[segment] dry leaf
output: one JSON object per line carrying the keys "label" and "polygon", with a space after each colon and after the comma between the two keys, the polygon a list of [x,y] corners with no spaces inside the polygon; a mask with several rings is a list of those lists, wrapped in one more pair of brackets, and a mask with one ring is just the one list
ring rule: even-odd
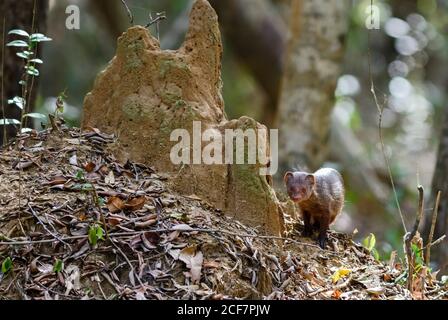
{"label": "dry leaf", "polygon": [[370,288],[367,288],[366,290],[369,294],[376,295],[380,295],[384,293],[385,292],[385,288],[381,287],[374,287]]}
{"label": "dry leaf", "polygon": [[201,251],[196,252],[196,246],[192,246],[184,248],[180,251],[179,256],[179,260],[183,261],[190,270],[191,278],[193,283],[198,283],[201,277],[201,272],[203,261],[203,255]]}
{"label": "dry leaf", "polygon": [[157,219],[151,219],[146,221],[140,222],[135,222],[135,227],[141,229],[141,228],[145,228],[153,225],[157,223]]}
{"label": "dry leaf", "polygon": [[190,231],[194,229],[190,226],[186,224],[178,224],[176,225],[171,228],[172,230],[185,231]]}
{"label": "dry leaf", "polygon": [[335,290],[332,294],[332,298],[336,299],[340,299],[342,292],[339,290]]}
{"label": "dry leaf", "polygon": [[50,264],[42,264],[39,266],[37,266],[37,270],[40,272],[44,274],[48,274],[53,272],[53,266]]}
{"label": "dry leaf", "polygon": [[65,267],[65,272],[68,276],[65,279],[65,284],[66,290],[65,295],[69,294],[71,290],[78,290],[81,288],[80,281],[80,272],[78,267],[74,265],[71,265],[66,268]]}
{"label": "dry leaf", "polygon": [[78,166],[77,156],[75,152],[69,159],[69,163],[74,166]]}
{"label": "dry leaf", "polygon": [[107,175],[105,178],[105,183],[107,184],[111,184],[111,185],[115,184],[115,177],[113,171],[111,170]]}
{"label": "dry leaf", "polygon": [[212,261],[206,260],[205,262],[204,260],[203,267],[206,268],[220,268],[221,264],[220,262],[216,261]]}
{"label": "dry leaf", "polygon": [[337,283],[339,279],[346,277],[351,271],[350,269],[340,268],[333,274],[331,278],[333,283]]}
{"label": "dry leaf", "polygon": [[125,206],[124,202],[119,197],[113,196],[111,198],[110,196],[107,202],[107,206],[110,212],[113,213],[119,212],[123,210]]}
{"label": "dry leaf", "polygon": [[134,211],[142,209],[146,201],[146,198],[143,196],[139,197],[137,197],[130,200],[126,201],[125,206],[126,209],[132,211]]}
{"label": "dry leaf", "polygon": [[88,162],[90,163],[87,163],[83,166],[86,172],[90,173],[91,172],[95,169],[96,165],[92,162]]}
{"label": "dry leaf", "polygon": [[63,184],[67,182],[67,179],[64,177],[53,177],[52,180],[47,183],[49,185],[54,185]]}
{"label": "dry leaf", "polygon": [[108,223],[113,226],[116,226],[120,224],[123,219],[122,219],[115,217],[109,217],[108,219]]}

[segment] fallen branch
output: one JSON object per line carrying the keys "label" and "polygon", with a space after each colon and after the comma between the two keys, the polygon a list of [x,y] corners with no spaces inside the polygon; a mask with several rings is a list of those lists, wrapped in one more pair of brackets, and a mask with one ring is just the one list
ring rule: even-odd
{"label": "fallen branch", "polygon": [[308,295],[311,297],[323,292],[333,290],[339,290],[344,288],[348,286],[351,282],[353,278],[353,277],[351,274],[348,279],[346,281],[339,285],[337,285],[331,288],[322,288],[312,292]]}
{"label": "fallen branch", "polygon": [[431,245],[434,233],[436,222],[437,221],[438,209],[440,201],[441,191],[439,190],[437,194],[434,208],[432,218],[431,226],[427,242],[427,246],[425,258],[425,262],[429,267],[430,261],[430,257]]}
{"label": "fallen branch", "polygon": [[34,210],[31,206],[29,202],[28,203],[28,208],[29,208],[32,215],[37,219],[39,223],[44,229],[47,233],[48,233],[58,241],[66,245],[70,248],[70,252],[72,250],[70,245],[66,242],[60,237],[52,232],[52,231],[48,229],[44,222],[42,221]]}
{"label": "fallen branch", "polygon": [[[162,228],[164,229],[159,229],[139,231],[135,231],[115,233],[109,233],[109,238],[116,238],[125,237],[144,234],[148,232],[160,233],[164,233],[176,231],[183,232],[193,232],[216,233],[221,233],[230,235],[234,236],[252,238],[269,239],[278,240],[289,241],[300,245],[312,247],[332,253],[335,253],[329,250],[320,248],[320,246],[313,244],[301,242],[293,239],[277,236],[258,235],[246,234],[242,234],[234,232],[223,230],[213,229],[191,228],[183,230],[176,228]],[[4,241],[0,242],[0,245],[25,245],[36,244],[51,243],[57,240],[55,239],[32,240],[28,241],[16,241],[12,238],[11,241]],[[88,235],[79,235],[77,236],[70,236],[61,238],[59,239],[65,241],[70,240],[84,239],[88,238]]]}

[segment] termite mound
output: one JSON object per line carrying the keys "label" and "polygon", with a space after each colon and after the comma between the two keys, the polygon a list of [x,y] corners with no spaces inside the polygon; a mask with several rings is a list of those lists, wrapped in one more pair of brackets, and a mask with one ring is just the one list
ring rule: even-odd
{"label": "termite mound", "polygon": [[[130,160],[148,164],[168,175],[168,184],[174,190],[182,194],[199,196],[224,212],[251,226],[259,227],[270,235],[282,235],[284,228],[282,209],[268,177],[259,174],[259,169],[263,166],[258,160],[256,164],[173,164],[169,155],[176,141],[170,141],[170,136],[174,129],[185,129],[192,135],[193,121],[200,121],[202,130],[210,130],[224,134],[225,129],[241,129],[266,130],[265,126],[248,117],[228,121],[224,111],[221,74],[222,43],[216,13],[206,0],[198,0],[194,3],[190,16],[190,26],[183,45],[177,50],[161,50],[159,42],[147,29],[139,26],[129,28],[118,40],[116,55],[97,77],[92,90],[85,98],[82,125],[94,127],[117,136],[118,140],[114,147],[114,155],[123,161]],[[261,139],[257,145],[258,149],[269,156],[269,139]],[[248,152],[246,143],[244,153]]]}

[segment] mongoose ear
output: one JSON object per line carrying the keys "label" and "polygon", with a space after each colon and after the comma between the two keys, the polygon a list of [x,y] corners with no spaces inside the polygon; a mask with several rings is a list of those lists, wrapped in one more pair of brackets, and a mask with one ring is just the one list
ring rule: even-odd
{"label": "mongoose ear", "polygon": [[284,182],[287,183],[288,179],[293,176],[293,173],[289,171],[285,173],[284,178]]}
{"label": "mongoose ear", "polygon": [[314,185],[315,183],[315,176],[311,174],[307,175],[305,179],[310,185]]}

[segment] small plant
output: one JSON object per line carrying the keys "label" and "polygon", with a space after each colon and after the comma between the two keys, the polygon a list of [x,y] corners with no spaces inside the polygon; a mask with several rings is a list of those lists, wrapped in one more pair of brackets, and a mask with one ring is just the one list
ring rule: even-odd
{"label": "small plant", "polygon": [[104,240],[104,231],[99,225],[95,224],[91,226],[90,225],[88,236],[89,243],[93,246],[94,246],[97,244],[98,240]]}
{"label": "small plant", "polygon": [[376,241],[375,234],[371,233],[362,241],[363,246],[372,254],[375,259],[375,260],[379,261],[379,254],[376,248],[375,249]]}
{"label": "small plant", "polygon": [[53,272],[58,273],[62,271],[64,266],[64,263],[61,261],[63,260],[57,259],[54,264],[53,268]]}
{"label": "small plant", "polygon": [[415,243],[411,244],[411,249],[413,253],[415,261],[414,268],[415,272],[418,273],[424,266],[425,265],[423,257],[423,252]]}
{"label": "small plant", "polygon": [[1,266],[1,270],[2,274],[6,274],[11,270],[13,265],[12,261],[10,257],[7,257],[3,262]]}
{"label": "small plant", "polygon": [[38,43],[43,42],[51,41],[52,39],[40,33],[34,33],[30,35],[28,32],[19,29],[15,29],[8,32],[9,35],[15,35],[23,38],[23,40],[14,40],[6,44],[6,46],[19,48],[23,50],[16,53],[18,57],[25,60],[24,69],[19,85],[21,86],[21,95],[13,97],[7,100],[8,105],[13,105],[21,110],[21,115],[19,120],[15,119],[0,119],[0,125],[13,125],[19,128],[19,132],[28,132],[32,130],[29,128],[24,128],[26,118],[45,119],[47,117],[43,114],[34,112],[28,113],[29,103],[34,82],[34,78],[39,76],[40,72],[37,66],[43,63],[43,61],[35,56],[37,51]]}

